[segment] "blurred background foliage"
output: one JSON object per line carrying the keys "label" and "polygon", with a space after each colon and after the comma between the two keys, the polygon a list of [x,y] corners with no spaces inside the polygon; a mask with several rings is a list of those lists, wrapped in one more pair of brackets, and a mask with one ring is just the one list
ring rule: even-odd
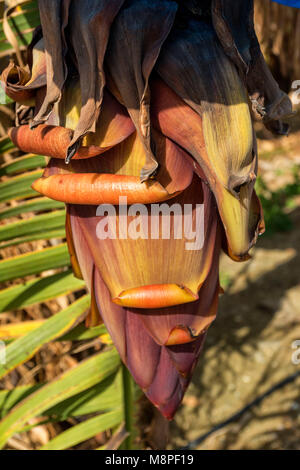
{"label": "blurred background foliage", "polygon": [[[65,215],[64,204],[39,196],[29,186],[41,173],[46,164],[45,156],[22,155],[5,135],[14,120],[15,105],[6,98],[0,86],[0,340],[6,343],[6,363],[0,365],[0,447],[10,449],[94,449],[126,447],[130,444],[124,428],[128,389],[118,356],[103,325],[86,329],[84,322],[90,299],[83,282],[75,278],[71,272],[64,231]],[[256,124],[260,165],[257,187],[265,212],[267,231],[253,251],[252,261],[244,264],[233,263],[224,256],[221,262],[221,277],[226,293],[221,300],[219,317],[210,330],[204,353],[183,404],[170,430],[170,448],[182,446],[230,415],[277,381],[299,368],[291,362],[292,342],[300,338],[299,232],[300,226],[300,123],[299,104],[294,100],[297,113],[291,123],[291,136],[275,138],[260,125]],[[235,423],[212,435],[198,448],[223,449],[237,448],[300,449],[300,401],[299,380],[274,394]],[[300,11],[265,0],[256,0],[256,27],[266,58],[281,87],[293,97],[292,82],[300,79]],[[39,20],[36,1],[11,1],[0,1],[0,70],[12,59],[25,62],[25,49]],[[159,418],[152,406],[139,398],[139,434],[135,436],[135,447],[164,447],[169,426]]]}

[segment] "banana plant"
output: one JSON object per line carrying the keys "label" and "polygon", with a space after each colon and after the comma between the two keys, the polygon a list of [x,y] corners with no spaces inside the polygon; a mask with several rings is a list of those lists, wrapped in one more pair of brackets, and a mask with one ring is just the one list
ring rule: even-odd
{"label": "banana plant", "polygon": [[[222,291],[219,281],[219,259],[222,248],[234,261],[247,261],[250,250],[264,230],[262,209],[254,188],[257,172],[257,153],[253,119],[260,119],[269,130],[286,135],[288,127],[281,119],[292,114],[290,99],[279,88],[264,60],[254,30],[252,0],[175,1],[171,0],[39,0],[40,28],[36,29],[27,50],[27,67],[11,62],[2,73],[3,88],[8,97],[18,103],[16,126],[8,131],[13,144],[25,153],[23,164],[28,165],[29,156],[48,160],[43,171],[35,170],[17,176],[21,181],[14,199],[31,198],[24,206],[36,200],[66,205],[66,244],[45,249],[44,255],[52,268],[70,263],[77,282],[87,286],[90,297],[90,309],[85,322],[91,329],[98,328],[104,322],[120,356],[135,381],[165,418],[173,419],[191,379],[209,327],[216,317],[219,295]],[[63,209],[52,205],[50,212],[35,216],[31,223],[3,228],[3,239],[19,234],[28,240],[35,235],[45,239],[59,228]],[[126,429],[130,432],[132,408],[132,386],[126,369],[123,364],[123,404],[116,420],[125,415]],[[75,325],[80,315],[76,302],[66,310],[68,319],[61,327],[60,334]],[[31,274],[41,258],[34,252],[34,260],[17,269],[17,276]],[[43,324],[36,329],[49,337],[51,329]],[[72,437],[77,432],[70,429],[65,441],[74,445]],[[58,328],[59,322],[55,316],[45,322]],[[4,260],[9,276],[13,276],[10,260]],[[59,446],[62,438],[58,436],[48,446]],[[13,410],[3,422],[12,423]],[[31,332],[9,345],[28,339]],[[11,196],[10,188],[5,189],[6,198]],[[22,426],[27,415],[22,409]],[[35,394],[44,396],[41,388]]]}

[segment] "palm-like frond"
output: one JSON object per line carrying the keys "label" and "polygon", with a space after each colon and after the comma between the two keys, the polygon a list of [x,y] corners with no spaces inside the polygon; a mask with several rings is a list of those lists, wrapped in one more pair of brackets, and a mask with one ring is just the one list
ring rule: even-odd
{"label": "palm-like frond", "polygon": [[[19,156],[11,141],[4,136],[0,141],[0,248],[1,252],[0,265],[0,342],[5,345],[5,361],[0,362],[0,379],[17,370],[20,365],[26,363],[51,341],[59,342],[72,341],[83,346],[92,339],[104,338],[100,351],[83,361],[77,359],[77,365],[48,382],[17,386],[12,390],[2,388],[0,392],[0,445],[2,449],[13,434],[27,431],[32,428],[32,418],[37,418],[44,423],[66,421],[72,418],[73,426],[50,440],[43,448],[48,449],[66,449],[85,441],[101,432],[118,427],[123,420],[123,408],[122,377],[119,357],[111,343],[104,325],[88,328],[84,326],[83,319],[90,306],[90,296],[86,294],[84,281],[75,278],[70,268],[70,260],[65,239],[65,213],[64,204],[38,195],[30,186],[35,179],[40,176],[47,163],[47,157],[28,154]],[[9,2],[9,7],[18,6],[9,10],[10,14],[6,19],[0,21],[0,61],[6,62],[15,51],[14,46],[16,40],[21,55],[31,39],[33,30],[39,23],[39,15],[36,1]],[[51,317],[19,322],[1,321],[1,314],[11,311],[20,311],[52,300],[64,295],[67,306]],[[19,245],[26,243],[32,249],[23,254]],[[10,101],[1,93],[1,102],[5,104]],[[4,11],[4,2],[0,1],[0,11]],[[35,241],[46,240],[40,247]]]}

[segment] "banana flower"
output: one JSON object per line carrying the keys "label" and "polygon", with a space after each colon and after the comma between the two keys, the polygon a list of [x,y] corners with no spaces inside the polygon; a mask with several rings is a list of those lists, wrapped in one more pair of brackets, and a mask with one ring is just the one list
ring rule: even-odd
{"label": "banana flower", "polygon": [[91,294],[91,307],[86,323],[91,326],[104,321],[123,361],[140,387],[166,418],[172,419],[190,381],[209,327],[216,317],[219,295],[222,291],[219,282],[219,257],[222,249],[234,260],[243,261],[249,258],[249,251],[264,230],[262,209],[254,188],[257,171],[257,151],[252,119],[261,119],[268,128],[280,134],[287,133],[287,125],[280,120],[292,113],[291,104],[286,94],[280,90],[264,60],[253,28],[253,0],[178,0],[39,0],[41,24],[28,50],[29,68],[24,70],[11,63],[2,75],[2,83],[8,95],[18,102],[34,108],[32,121],[10,129],[10,138],[23,151],[49,156],[50,160],[43,176],[33,183],[33,188],[41,194],[67,203],[66,233],[71,262],[75,275],[85,280]]}

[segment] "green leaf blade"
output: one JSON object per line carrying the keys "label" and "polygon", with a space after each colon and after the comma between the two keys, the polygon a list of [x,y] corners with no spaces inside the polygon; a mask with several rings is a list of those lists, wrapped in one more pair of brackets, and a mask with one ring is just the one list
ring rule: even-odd
{"label": "green leaf blade", "polygon": [[112,374],[116,372],[120,364],[120,360],[115,348],[107,351],[99,353],[84,361],[72,369],[64,373],[49,384],[44,386],[21,402],[4,418],[0,424],[0,448],[2,448],[10,437],[24,427],[30,418],[41,415],[46,410],[60,402],[81,392],[89,388],[105,379]]}
{"label": "green leaf blade", "polygon": [[83,280],[76,279],[71,270],[67,270],[53,275],[32,280],[0,291],[0,312],[2,312],[24,308],[59,297],[84,288],[85,284]]}
{"label": "green leaf blade", "polygon": [[46,343],[60,336],[74,325],[74,324],[85,312],[89,308],[90,302],[90,297],[85,295],[62,311],[45,321],[41,326],[12,342],[6,349],[6,359],[5,364],[0,364],[0,378],[4,376],[17,366],[27,361]]}
{"label": "green leaf blade", "polygon": [[91,438],[97,434],[120,424],[123,419],[122,407],[115,410],[92,418],[91,418],[86,421],[74,426],[66,431],[65,431],[53,439],[47,444],[39,450],[62,450],[67,449]]}
{"label": "green leaf blade", "polygon": [[64,267],[70,265],[70,260],[67,245],[68,244],[64,243],[56,246],[33,252],[27,253],[0,261],[0,281],[4,282],[10,280],[24,277],[28,275],[37,274],[52,269]]}

